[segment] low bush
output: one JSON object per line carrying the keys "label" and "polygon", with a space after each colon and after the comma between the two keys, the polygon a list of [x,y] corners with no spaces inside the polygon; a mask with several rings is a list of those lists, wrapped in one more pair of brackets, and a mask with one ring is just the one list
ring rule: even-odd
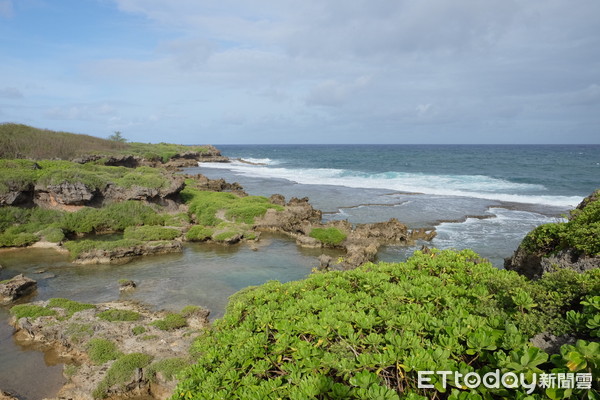
{"label": "low bush", "polygon": [[200,225],[196,225],[191,227],[186,234],[186,239],[189,241],[204,241],[210,239],[213,234],[214,233],[212,229]]}
{"label": "low bush", "polygon": [[172,228],[168,228],[161,226],[143,225],[145,226],[132,226],[125,228],[124,233],[124,239],[130,239],[144,241],[168,240],[172,240],[182,235],[179,230]]}
{"label": "low bush", "polygon": [[520,247],[529,252],[544,255],[550,255],[565,249],[573,249],[577,252],[591,256],[600,256],[600,196],[595,200],[591,200],[581,209],[572,210],[569,222],[564,222],[545,224],[538,227],[526,235]]}
{"label": "low bush", "polygon": [[187,187],[182,192],[182,196],[189,205],[189,209],[190,213],[194,214],[199,224],[207,226],[214,226],[223,221],[216,216],[217,211],[222,210],[226,218],[239,223],[253,224],[255,217],[264,215],[268,209],[284,210],[282,206],[271,204],[267,198],[259,196],[255,196],[239,197],[231,193],[223,192],[215,192],[198,190],[191,187]]}
{"label": "low bush", "polygon": [[28,318],[35,319],[39,317],[46,316],[54,316],[57,314],[56,311],[45,307],[33,304],[21,304],[13,306],[10,310],[11,314],[15,316],[17,319],[24,318]]}
{"label": "low bush", "polygon": [[27,246],[36,242],[40,239],[37,235],[30,233],[2,233],[0,236],[0,247],[20,247]]}
{"label": "low bush", "polygon": [[153,363],[147,368],[146,373],[150,378],[153,382],[156,382],[156,374],[160,373],[166,381],[172,381],[176,376],[180,372],[189,365],[189,361],[183,358],[176,357],[178,358],[169,358],[158,361]]}
{"label": "low bush", "polygon": [[[465,374],[475,371],[481,375],[496,369],[506,372],[523,373],[530,379],[533,373],[599,372],[600,361],[597,343],[579,342],[574,346],[563,347],[562,353],[551,358],[528,342],[534,333],[555,331],[554,320],[565,319],[569,307],[578,307],[600,288],[600,273],[591,271],[576,279],[569,275],[545,276],[538,281],[530,281],[514,272],[496,269],[469,250],[459,252],[434,250],[428,254],[418,252],[404,263],[367,264],[352,271],[316,273],[302,281],[282,283],[271,281],[259,287],[247,289],[231,297],[224,317],[197,339],[191,351],[197,358],[196,364],[186,370],[173,398],[190,399],[222,398],[233,399],[309,398],[354,399],[377,398],[385,399],[468,398],[526,398],[525,388],[469,388],[451,383],[444,388],[439,375],[431,375],[432,389],[417,388],[417,371],[456,371]],[[547,395],[553,398],[581,398],[587,392],[582,389],[561,390],[537,387],[531,398]],[[534,326],[530,318],[522,318],[538,309],[552,315]],[[557,295],[545,292],[553,288]]]}
{"label": "low bush", "polygon": [[131,380],[136,370],[148,366],[151,362],[153,358],[151,355],[140,353],[132,353],[121,356],[113,363],[102,381],[98,384],[97,388],[93,391],[92,396],[96,399],[100,399],[106,397],[108,389],[117,384],[124,384]]}
{"label": "low bush", "polygon": [[109,309],[104,311],[103,311],[96,316],[101,319],[112,322],[134,321],[138,321],[142,316],[138,313],[132,310],[114,309]]}
{"label": "low bush", "polygon": [[152,322],[151,324],[161,330],[167,331],[181,328],[187,326],[187,322],[186,318],[182,315],[177,313],[171,313],[164,317],[163,319]]}
{"label": "low bush", "polygon": [[315,228],[310,231],[309,236],[318,240],[325,244],[330,245],[338,245],[346,239],[347,235],[343,232],[337,228],[333,227],[327,228]]}
{"label": "low bush", "polygon": [[64,240],[65,236],[63,230],[59,228],[53,227],[48,227],[40,232],[40,234],[45,240],[49,242],[58,243]]}
{"label": "low bush", "polygon": [[64,245],[69,251],[72,259],[76,259],[82,254],[96,250],[104,250],[109,251],[122,248],[124,249],[143,244],[141,241],[129,239],[123,239],[112,241],[90,240],[67,241]]}
{"label": "low bush", "polygon": [[94,364],[99,365],[103,364],[109,361],[119,358],[122,354],[118,349],[114,342],[103,338],[92,338],[88,343],[87,347],[88,355],[90,359]]}
{"label": "low bush", "polygon": [[67,317],[71,317],[74,313],[88,309],[93,309],[96,307],[91,304],[81,303],[71,300],[63,298],[53,298],[49,300],[48,307],[51,308],[62,308],[65,312]]}

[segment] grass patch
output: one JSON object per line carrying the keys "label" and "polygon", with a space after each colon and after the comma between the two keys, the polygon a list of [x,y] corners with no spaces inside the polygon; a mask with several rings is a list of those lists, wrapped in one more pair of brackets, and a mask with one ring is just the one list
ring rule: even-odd
{"label": "grass patch", "polygon": [[111,360],[114,360],[122,356],[122,354],[118,349],[114,342],[103,338],[94,338],[89,341],[87,347],[88,355],[90,359],[93,363],[97,365],[101,365]]}
{"label": "grass patch", "polygon": [[64,232],[61,228],[53,227],[48,227],[41,231],[40,234],[43,238],[44,239],[49,242],[56,243],[62,242],[65,238]]}
{"label": "grass patch", "polygon": [[157,327],[158,329],[166,331],[178,329],[187,326],[187,322],[186,318],[182,315],[177,313],[171,313],[164,317],[163,319],[152,322],[151,325]]}
{"label": "grass patch", "polygon": [[338,245],[346,239],[347,235],[343,232],[337,228],[333,227],[327,228],[315,228],[310,231],[309,236],[318,240],[325,244],[332,245]]}
{"label": "grass patch", "polygon": [[146,225],[144,226],[132,226],[125,228],[124,233],[124,239],[128,239],[144,241],[172,240],[182,235],[179,230],[172,228],[168,228],[161,226],[150,226]]}
{"label": "grass patch", "polygon": [[132,328],[132,334],[136,336],[137,336],[146,332],[146,328],[143,326],[134,326],[136,327]]}
{"label": "grass patch", "polygon": [[166,381],[172,381],[189,363],[189,361],[183,358],[179,358],[169,358],[158,361],[153,363],[147,368],[146,373],[148,377],[149,375],[151,381],[156,382],[156,376],[159,372]]}
{"label": "grass patch", "polygon": [[140,320],[141,316],[139,313],[131,310],[114,309],[111,309],[100,312],[97,316],[99,318],[111,322],[122,322],[126,321],[131,322]]}
{"label": "grass patch", "polygon": [[23,318],[28,318],[35,319],[39,317],[46,316],[53,316],[57,315],[56,311],[45,307],[33,304],[22,304],[20,305],[15,305],[10,309],[10,313],[18,319]]}
{"label": "grass patch", "polygon": [[222,232],[214,236],[214,240],[217,241],[225,241],[239,234],[241,232],[235,231],[224,231],[226,232]]}
{"label": "grass patch", "polygon": [[64,309],[67,317],[71,317],[74,313],[88,309],[93,309],[96,307],[91,304],[81,303],[67,299],[63,298],[53,298],[49,300],[48,307],[51,308],[60,308]]}
{"label": "grass patch", "polygon": [[214,233],[212,229],[200,225],[196,225],[191,227],[186,234],[186,239],[189,241],[205,241],[210,239]]}
{"label": "grass patch", "polygon": [[186,187],[182,192],[182,197],[189,205],[189,212],[194,214],[199,224],[206,226],[214,226],[223,221],[216,216],[217,211],[222,210],[225,212],[225,217],[238,223],[253,224],[255,217],[264,215],[268,209],[272,208],[278,210],[283,210],[282,206],[271,204],[266,197],[256,196],[239,197],[231,193],[223,192],[215,192],[198,190],[191,187]]}
{"label": "grass patch", "polygon": [[133,376],[136,370],[140,368],[143,368],[150,364],[153,358],[151,355],[140,353],[133,353],[131,354],[123,355],[112,364],[105,377],[99,384],[92,394],[95,399],[98,399],[106,397],[108,389],[115,385],[126,384]]}

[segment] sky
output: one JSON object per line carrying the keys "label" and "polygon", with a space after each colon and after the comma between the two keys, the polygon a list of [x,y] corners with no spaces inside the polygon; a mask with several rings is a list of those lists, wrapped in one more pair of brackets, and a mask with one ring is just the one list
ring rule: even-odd
{"label": "sky", "polygon": [[258,0],[0,0],[0,122],[17,122],[43,128],[107,137],[117,131],[130,141],[194,144],[343,143],[495,143],[600,144],[600,0]]}

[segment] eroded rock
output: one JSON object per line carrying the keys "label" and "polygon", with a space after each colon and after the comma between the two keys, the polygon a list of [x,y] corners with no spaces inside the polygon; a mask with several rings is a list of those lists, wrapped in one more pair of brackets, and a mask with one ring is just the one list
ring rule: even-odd
{"label": "eroded rock", "polygon": [[0,283],[0,304],[8,304],[16,300],[33,292],[37,287],[37,282],[34,280],[26,277],[22,274],[19,274],[11,279]]}

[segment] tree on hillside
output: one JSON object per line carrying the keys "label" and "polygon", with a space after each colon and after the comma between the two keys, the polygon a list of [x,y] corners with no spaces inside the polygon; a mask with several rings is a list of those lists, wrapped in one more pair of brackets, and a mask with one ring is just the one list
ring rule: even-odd
{"label": "tree on hillside", "polygon": [[109,140],[115,141],[118,142],[123,143],[127,142],[127,139],[123,137],[121,132],[119,131],[115,131],[113,135],[109,136]]}

